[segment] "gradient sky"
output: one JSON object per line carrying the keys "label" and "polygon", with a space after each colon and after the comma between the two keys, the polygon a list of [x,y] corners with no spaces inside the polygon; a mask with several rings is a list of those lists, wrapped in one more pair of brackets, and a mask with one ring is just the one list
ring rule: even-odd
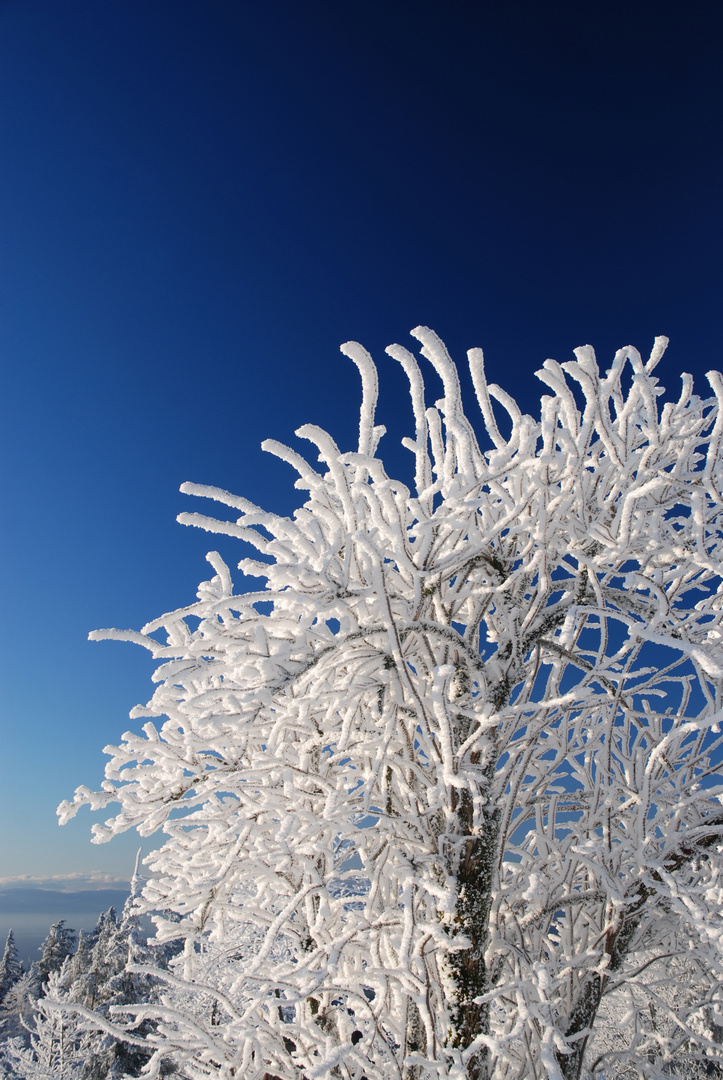
{"label": "gradient sky", "polygon": [[22,877],[52,886],[98,885],[130,876],[137,836],[91,847],[87,812],[59,831],[54,807],[79,784],[98,785],[104,761],[101,749],[129,727],[128,709],[150,696],[152,660],[133,645],[87,642],[87,631],[106,626],[132,627],[193,600],[212,546],[234,564],[246,551],[175,523],[179,511],[199,508],[177,491],[184,479],[226,487],[277,511],[290,512],[299,501],[290,469],[258,449],[266,436],[300,445],[292,433],[304,421],[325,425],[346,450],[354,442],[358,391],[356,370],[337,350],[341,341],[359,339],[380,359],[385,455],[396,472],[409,466],[397,440],[409,432],[401,373],[382,351],[420,322],[434,327],[461,361],[471,345],[485,348],[489,374],[531,410],[540,391],[532,373],[548,357],[569,360],[573,347],[590,342],[606,367],[615,348],[632,342],[647,353],[656,334],[669,334],[672,344],[658,374],[677,397],[680,372],[720,368],[723,14],[719,1],[683,4],[414,0],[5,0],[0,3],[0,339],[3,437],[1,714],[0,885]]}

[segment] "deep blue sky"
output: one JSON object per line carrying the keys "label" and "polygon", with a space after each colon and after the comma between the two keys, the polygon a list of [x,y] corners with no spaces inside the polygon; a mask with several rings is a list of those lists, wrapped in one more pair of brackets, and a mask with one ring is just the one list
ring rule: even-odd
{"label": "deep blue sky", "polygon": [[175,524],[178,511],[196,508],[177,489],[187,479],[227,487],[278,511],[297,505],[292,473],[258,449],[267,435],[293,442],[293,429],[307,420],[327,426],[346,448],[353,442],[358,389],[355,368],[338,353],[338,343],[356,337],[380,358],[388,450],[394,462],[405,460],[393,447],[405,429],[401,379],[381,350],[421,322],[436,328],[460,360],[471,345],[484,347],[491,376],[533,408],[536,366],[590,341],[605,362],[624,343],[648,350],[656,333],[672,337],[661,378],[677,395],[679,371],[723,367],[720,345],[723,15],[719,2],[676,4],[307,0],[6,0],[0,4],[0,333],[4,470],[1,535],[3,568],[1,877],[99,873],[128,877],[137,839],[91,848],[87,813],[63,831],[55,826],[54,807],[79,784],[100,782],[103,744],[119,739],[133,704],[150,696],[151,660],[129,645],[87,643],[89,629],[134,626],[193,599],[211,545],[236,560],[246,553]]}

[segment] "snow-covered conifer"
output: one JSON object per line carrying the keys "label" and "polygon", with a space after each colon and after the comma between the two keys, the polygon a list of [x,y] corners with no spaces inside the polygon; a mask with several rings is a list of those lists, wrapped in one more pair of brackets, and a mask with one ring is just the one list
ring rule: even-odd
{"label": "snow-covered conifer", "polygon": [[34,964],[29,971],[24,973],[8,990],[5,995],[0,1010],[0,1018],[2,1022],[1,1034],[5,1039],[18,1038],[22,1041],[27,1041],[27,1026],[31,1023],[37,1000],[42,995],[42,989]]}
{"label": "snow-covered conifer", "polygon": [[[107,1020],[112,1006],[151,1001],[153,994],[152,980],[147,976],[126,971],[128,964],[134,962],[152,962],[154,958],[138,930],[138,918],[132,896],[127,903],[120,919],[112,907],[101,916],[93,934],[93,943],[83,973],[69,985],[70,998]],[[119,1077],[138,1076],[149,1057],[149,1052],[116,1039],[104,1029],[88,1030],[85,1041],[85,1057],[81,1080],[115,1080]],[[141,1032],[150,1030],[149,1024]]]}
{"label": "snow-covered conifer", "polygon": [[95,980],[91,972],[93,965],[93,950],[95,938],[95,934],[80,930],[78,937],[78,943],[74,953],[63,968],[63,988],[69,991],[74,999],[83,1000],[84,1003],[92,1001],[95,996]]}
{"label": "snow-covered conifer", "polygon": [[29,1045],[19,1038],[10,1039],[0,1048],[0,1058],[7,1074],[20,1080],[81,1080],[85,1054],[82,1044],[82,1033],[73,1014],[52,1007],[64,1003],[67,999],[67,992],[62,989],[63,971],[49,971],[44,990],[44,995],[37,1000],[31,1022],[28,1026],[29,1034]]}
{"label": "snow-covered conifer", "polygon": [[[79,1080],[115,1080],[120,1077],[139,1076],[150,1055],[149,1050],[120,1040],[107,1030],[107,1026],[93,1027],[92,1013],[105,1023],[110,1019],[112,1009],[131,1003],[148,1003],[156,997],[157,980],[149,975],[128,970],[131,964],[165,966],[166,947],[148,947],[137,909],[137,877],[134,875],[134,886],[119,918],[114,908],[102,913],[91,935],[81,932],[76,953],[63,965],[59,985],[66,994],[66,1001],[83,1007],[83,1060]],[[153,1030],[154,1024],[149,1020],[140,1024],[136,1034],[146,1035]]]}
{"label": "snow-covered conifer", "polygon": [[0,1005],[4,999],[7,993],[23,975],[25,970],[20,960],[12,929],[9,929],[2,958],[0,962]]}
{"label": "snow-covered conifer", "polygon": [[[163,828],[167,841],[149,856],[145,908],[173,914],[157,920],[158,938],[184,938],[161,1002],[116,1010],[116,1023],[157,1018],[151,1072],[170,1059],[190,1078],[404,1080],[576,1080],[583,1076],[694,1074],[717,1066],[723,965],[723,821],[720,774],[723,673],[723,378],[710,372],[711,396],[700,398],[686,375],[680,396],[663,404],[655,371],[667,342],[659,338],[647,362],[629,346],[601,374],[591,347],[579,348],[573,362],[546,361],[538,375],[546,387],[539,418],[523,415],[510,395],[486,381],[481,350],[467,354],[481,421],[478,428],[465,413],[457,369],[437,336],[422,327],[414,331],[442,395],[430,405],[420,363],[401,345],[387,350],[408,377],[412,405],[414,485],[390,478],[377,454],[376,365],[358,343],[342,348],[360,369],[363,387],[358,447],[345,452],[320,428],[307,424],[296,433],[316,445],[321,468],[273,440],[263,445],[295,468],[309,499],[292,517],[280,517],[220,489],[185,483],[183,492],[226,506],[236,520],[183,513],[180,521],[251,543],[259,555],[238,565],[266,588],[238,594],[222,557],[209,553],[214,576],[199,587],[197,602],[147,624],[141,632],[101,631],[92,636],[140,642],[160,660],[152,701],[131,713],[145,724],[112,748],[101,793],[81,788],[60,815],[120,802],[120,812],[95,831],[98,842],[135,826],[143,836]],[[606,1037],[617,1015],[621,1039]]]}
{"label": "snow-covered conifer", "polygon": [[50,927],[47,937],[40,947],[41,956],[34,966],[41,986],[45,987],[51,974],[60,971],[66,959],[72,955],[76,946],[77,938],[75,930],[66,927],[65,920],[59,920]]}

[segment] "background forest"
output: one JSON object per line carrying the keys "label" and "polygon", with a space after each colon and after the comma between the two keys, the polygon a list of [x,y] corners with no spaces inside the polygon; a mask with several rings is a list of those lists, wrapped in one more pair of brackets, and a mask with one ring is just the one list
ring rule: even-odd
{"label": "background forest", "polygon": [[121,1076],[138,1076],[151,1054],[113,1038],[102,1030],[80,1031],[74,1016],[50,1011],[49,1003],[71,1001],[107,1020],[111,1006],[152,999],[153,990],[149,980],[126,971],[129,962],[150,960],[164,967],[177,950],[172,946],[157,948],[146,945],[147,933],[132,908],[133,894],[120,914],[113,908],[100,915],[94,931],[77,933],[60,921],[52,925],[39,950],[40,958],[27,968],[19,957],[12,930],[8,934],[0,964],[0,1019],[2,1023],[0,1045],[0,1075],[7,1078],[74,1080],[113,1080]]}

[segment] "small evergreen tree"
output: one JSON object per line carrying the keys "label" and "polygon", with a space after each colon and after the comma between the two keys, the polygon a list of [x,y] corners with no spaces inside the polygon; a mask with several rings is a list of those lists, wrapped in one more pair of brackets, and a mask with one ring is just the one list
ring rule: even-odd
{"label": "small evergreen tree", "polygon": [[62,967],[60,972],[51,970],[46,983],[44,995],[37,1000],[34,1014],[29,1025],[29,1046],[20,1038],[11,1038],[2,1048],[0,1076],[12,1077],[18,1080],[81,1080],[83,1066],[87,1051],[85,1045],[88,1036],[79,1028],[77,1018],[52,1006],[67,999],[68,995],[61,985],[68,972]]}
{"label": "small evergreen tree", "polygon": [[2,958],[0,962],[0,1004],[4,999],[6,994],[18,981],[24,973],[24,968],[20,960],[15,942],[13,930],[9,929]]}
{"label": "small evergreen tree", "polygon": [[[126,931],[113,906],[108,911],[101,914],[92,935],[82,934],[75,954],[65,970],[64,986],[70,1000],[107,1018],[109,1001],[113,998],[112,982],[125,967],[127,955]],[[122,1046],[103,1030],[89,1031],[86,1037],[86,1050],[82,1071],[83,1080],[105,1080],[126,1073],[125,1063],[118,1060],[124,1056]],[[141,1065],[148,1059],[146,1054]]]}
{"label": "small evergreen tree", "polygon": [[[129,971],[128,966],[132,964],[164,964],[158,949],[147,946],[136,909],[135,888],[125,905],[120,920],[113,909],[101,917],[97,929],[97,940],[92,952],[91,973],[95,990],[95,1001],[86,1003],[107,1021],[118,1022],[113,1008],[140,1001],[149,1002],[155,998],[155,981],[150,976]],[[127,1076],[139,1076],[151,1053],[134,1045],[123,1042],[101,1030],[90,1033],[87,1056],[81,1080],[113,1080]],[[136,1030],[137,1035],[146,1035],[154,1025],[151,1021],[143,1021]]]}
{"label": "small evergreen tree", "polygon": [[37,1001],[43,992],[34,964],[30,971],[23,973],[17,981],[13,983],[7,991],[0,1007],[0,1014],[2,1018],[2,1034],[7,1039],[19,1038],[23,1043],[27,1043],[27,1031],[31,1025]]}
{"label": "small evergreen tree", "polygon": [[42,988],[47,985],[50,974],[60,971],[66,959],[74,953],[77,939],[75,930],[65,927],[65,920],[60,920],[51,926],[48,935],[40,948],[41,956],[34,966]]}
{"label": "small evergreen tree", "polygon": [[[76,952],[63,966],[60,985],[66,996],[63,1000],[94,1012],[103,1020],[118,1023],[112,1008],[132,1003],[151,1001],[154,995],[153,979],[149,976],[127,971],[128,964],[149,964],[166,967],[165,954],[172,955],[168,947],[148,947],[136,910],[134,887],[120,917],[113,908],[102,914],[92,934],[81,933]],[[85,1031],[82,1038],[83,1050],[80,1080],[115,1080],[122,1077],[139,1076],[151,1053],[134,1045],[126,1043],[100,1028]],[[146,1035],[153,1026],[153,1021],[144,1021],[135,1029],[135,1034]],[[83,1026],[90,1023],[85,1012]]]}
{"label": "small evergreen tree", "polygon": [[108,957],[113,947],[113,941],[118,932],[120,924],[115,909],[111,907],[99,916],[96,926],[91,934],[81,933],[76,951],[69,963],[64,984],[70,992],[72,1000],[79,1001],[88,1008],[93,1009],[103,1000],[103,986],[108,977],[109,967]]}
{"label": "small evergreen tree", "polygon": [[[39,999],[43,997],[50,975],[59,972],[68,958],[72,955],[75,944],[75,931],[65,927],[65,921],[61,920],[51,926],[47,936],[39,949],[41,956],[26,973],[19,961],[11,930],[6,944],[3,959],[0,963],[0,974],[6,971],[5,984],[0,983],[0,1015],[2,1019],[2,1032],[6,1041],[19,1040],[21,1045],[28,1046],[28,1032],[34,1030],[34,1020],[37,1013]],[[68,980],[67,969],[63,979]]]}
{"label": "small evergreen tree", "polygon": [[64,989],[72,989],[72,998],[85,1001],[93,997],[93,990],[89,984],[93,950],[95,942],[95,931],[89,933],[82,930],[79,933],[77,949],[69,959],[64,971]]}

